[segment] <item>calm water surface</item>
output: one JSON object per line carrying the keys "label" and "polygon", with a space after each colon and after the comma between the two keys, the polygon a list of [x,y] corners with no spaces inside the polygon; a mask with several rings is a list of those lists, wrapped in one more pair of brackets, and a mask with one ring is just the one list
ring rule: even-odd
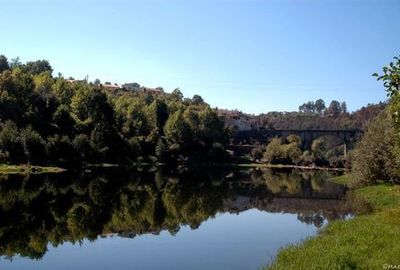
{"label": "calm water surface", "polygon": [[71,174],[30,176],[32,177],[4,176],[0,181],[0,269],[197,269],[258,269],[269,262],[276,254],[279,248],[289,244],[296,243],[309,236],[315,235],[320,227],[332,220],[345,218],[349,213],[344,201],[345,187],[326,181],[331,176],[325,172],[316,173],[288,171],[252,170],[231,172],[223,170],[200,169],[175,173],[167,173],[162,171],[121,173],[114,169]]}

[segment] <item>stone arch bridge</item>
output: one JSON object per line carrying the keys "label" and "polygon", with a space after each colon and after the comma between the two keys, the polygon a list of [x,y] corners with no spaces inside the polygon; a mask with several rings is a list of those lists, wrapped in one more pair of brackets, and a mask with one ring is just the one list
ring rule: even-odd
{"label": "stone arch bridge", "polygon": [[327,136],[332,136],[337,137],[342,140],[343,143],[348,146],[351,145],[358,140],[361,136],[363,132],[361,129],[334,129],[330,130],[314,129],[295,129],[279,130],[257,129],[250,130],[237,131],[234,137],[234,145],[243,144],[249,144],[253,145],[257,143],[265,144],[271,139],[275,137],[280,137],[285,138],[290,135],[297,135],[301,138],[302,142],[302,146],[305,148],[309,148],[314,140],[320,137]]}

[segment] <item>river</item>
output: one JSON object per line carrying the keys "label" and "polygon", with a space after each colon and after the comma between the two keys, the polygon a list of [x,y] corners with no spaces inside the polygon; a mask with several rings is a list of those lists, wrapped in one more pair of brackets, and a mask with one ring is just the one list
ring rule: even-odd
{"label": "river", "polygon": [[13,269],[133,269],[148,270],[184,269],[213,270],[258,269],[271,261],[281,247],[299,242],[314,235],[330,221],[347,217],[351,214],[344,199],[346,192],[345,187],[328,181],[332,175],[327,172],[264,169],[230,170],[222,168],[199,168],[177,172],[161,169],[127,172],[112,168],[71,173],[23,176],[14,175],[0,176],[0,270]]}

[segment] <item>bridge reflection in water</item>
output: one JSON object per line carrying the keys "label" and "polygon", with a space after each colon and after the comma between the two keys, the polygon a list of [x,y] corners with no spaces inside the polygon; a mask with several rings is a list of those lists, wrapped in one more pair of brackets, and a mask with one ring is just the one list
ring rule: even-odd
{"label": "bridge reflection in water", "polygon": [[261,169],[250,169],[250,170],[238,172],[234,181],[230,183],[235,194],[226,205],[230,205],[226,210],[230,212],[241,211],[253,208],[269,212],[293,213],[298,214],[298,219],[308,223],[313,222],[317,227],[321,226],[324,220],[344,219],[350,212],[349,206],[344,199],[346,194],[346,187],[342,185],[338,185],[328,180],[332,176],[329,172],[323,171],[304,171]]}

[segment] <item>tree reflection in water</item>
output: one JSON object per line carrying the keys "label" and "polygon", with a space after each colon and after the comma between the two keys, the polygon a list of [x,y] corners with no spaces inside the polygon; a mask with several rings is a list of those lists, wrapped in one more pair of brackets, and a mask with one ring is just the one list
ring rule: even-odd
{"label": "tree reflection in water", "polygon": [[77,243],[85,239],[94,240],[100,235],[113,234],[132,238],[138,235],[149,233],[157,234],[166,229],[174,236],[184,224],[194,229],[198,228],[202,222],[222,212],[236,213],[254,208],[265,211],[296,213],[300,221],[320,227],[325,221],[345,217],[349,212],[343,199],[345,195],[345,188],[325,180],[331,175],[325,172],[274,171],[269,169],[254,169],[243,171],[228,172],[221,169],[217,171],[201,168],[176,173],[165,174],[162,170],[143,172],[121,172],[111,169],[92,172],[68,173],[55,175],[1,176],[0,184],[0,255],[12,257],[18,254],[22,256],[39,259],[46,253],[48,244],[57,246],[65,242]]}

